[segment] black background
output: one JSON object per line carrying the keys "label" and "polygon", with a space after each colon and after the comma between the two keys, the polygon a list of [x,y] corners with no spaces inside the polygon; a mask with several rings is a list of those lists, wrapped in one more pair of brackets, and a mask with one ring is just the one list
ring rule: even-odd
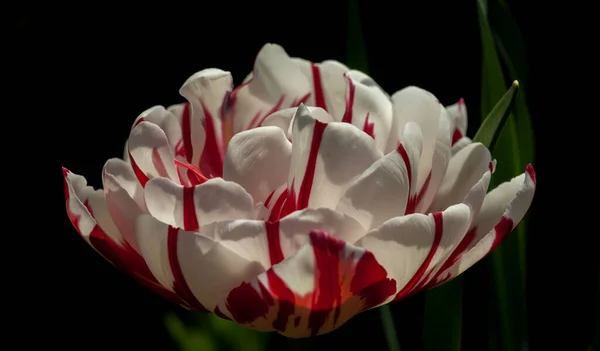
{"label": "black background", "polygon": [[[84,243],[69,223],[64,208],[60,165],[85,176],[92,185],[101,187],[100,172],[106,158],[120,156],[132,122],[141,111],[156,104],[168,105],[184,101],[177,91],[188,76],[206,67],[216,67],[231,71],[237,84],[251,71],[255,55],[266,41],[281,44],[290,55],[317,61],[328,59],[345,60],[346,27],[346,2],[259,3],[197,2],[191,5],[169,1],[154,5],[91,3],[43,5],[23,2],[5,12],[10,25],[4,77],[17,78],[5,87],[10,91],[5,112],[4,145],[9,160],[3,173],[8,228],[2,233],[10,239],[2,248],[5,265],[4,290],[15,297],[5,297],[4,304],[16,317],[4,317],[11,331],[4,343],[74,350],[104,350],[171,349],[175,347],[161,323],[164,312],[173,308],[113,268]],[[597,204],[593,197],[596,186],[595,156],[598,147],[586,145],[596,140],[583,135],[594,128],[598,110],[592,98],[584,97],[584,84],[595,84],[579,47],[592,45],[583,38],[584,29],[566,33],[566,16],[546,4],[543,11],[533,2],[513,2],[509,4],[522,30],[530,64],[527,90],[536,139],[538,188],[530,214],[528,253],[531,350],[582,350],[592,342],[598,292],[598,257],[594,226]],[[430,90],[446,105],[464,97],[470,112],[470,137],[477,128],[481,80],[481,49],[475,2],[361,2],[360,6],[371,66],[370,74],[389,93],[411,84]],[[320,339],[319,347],[333,349],[370,343],[373,351],[384,348],[377,314],[367,312],[349,323],[348,329]],[[421,294],[393,306],[403,350],[420,350]],[[466,320],[467,348],[480,349],[477,320]],[[275,336],[271,349],[282,347],[283,341]]]}

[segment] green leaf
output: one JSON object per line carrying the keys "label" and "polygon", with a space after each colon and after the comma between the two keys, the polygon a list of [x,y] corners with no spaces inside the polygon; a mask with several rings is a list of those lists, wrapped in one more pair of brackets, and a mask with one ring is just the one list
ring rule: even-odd
{"label": "green leaf", "polygon": [[500,134],[508,118],[511,113],[517,96],[519,84],[518,81],[514,81],[511,87],[497,103],[482,123],[473,140],[473,142],[480,142],[488,148],[493,149]]}
{"label": "green leaf", "polygon": [[[498,325],[498,341],[501,350],[520,350],[527,346],[527,320],[525,304],[525,238],[526,225],[522,222],[505,241],[501,246],[494,251],[486,261],[491,265],[495,296],[495,303]],[[512,79],[519,78],[518,66],[522,70],[523,64],[515,65],[505,43],[516,40],[512,37],[497,42],[499,36],[493,32],[487,18],[496,16],[499,7],[496,3],[479,0],[477,4],[482,43],[482,83],[481,110],[482,116],[486,116],[492,109],[494,102],[501,98],[506,87],[506,83],[500,57]],[[506,122],[505,127],[500,133],[496,143],[491,151],[498,164],[490,186],[492,188],[523,172],[527,164],[533,161],[533,136],[529,115],[522,88],[521,93],[516,102],[515,109]],[[509,21],[502,21],[498,24],[513,23]],[[525,62],[519,57],[519,62]]]}
{"label": "green leaf", "polygon": [[427,351],[460,351],[462,338],[462,276],[461,276],[427,292],[425,306],[425,317],[423,334],[424,348]]}

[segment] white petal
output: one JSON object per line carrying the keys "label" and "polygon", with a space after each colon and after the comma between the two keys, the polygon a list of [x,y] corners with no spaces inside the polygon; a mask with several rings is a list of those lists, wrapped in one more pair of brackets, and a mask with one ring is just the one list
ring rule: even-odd
{"label": "white petal", "polygon": [[297,64],[293,62],[281,46],[274,44],[265,44],[258,54],[255,61],[252,78],[234,90],[231,97],[233,113],[234,133],[260,126],[265,118],[280,109],[297,106],[301,102],[305,101],[311,90],[309,81],[301,71]]}
{"label": "white petal", "polygon": [[181,129],[177,118],[169,111],[162,106],[158,105],[150,108],[140,114],[133,124],[132,129],[140,123],[144,121],[154,123],[162,129],[166,136],[172,150],[174,150],[181,139]]}
{"label": "white petal", "polygon": [[184,187],[165,178],[155,178],[148,182],[144,191],[145,198],[149,213],[166,224],[187,230],[197,230],[201,226],[218,221],[238,219],[254,219],[257,215],[252,198],[240,185],[217,178],[211,179],[202,184],[191,187]]}
{"label": "white petal", "polygon": [[344,76],[348,69],[344,64],[334,60],[328,60],[321,63],[313,63],[304,59],[295,58],[291,59],[296,63],[306,77],[312,84],[311,93],[305,104],[322,108],[328,112],[333,117],[335,121],[341,121],[345,110],[345,104],[346,82]]}
{"label": "white petal", "polygon": [[226,144],[233,134],[233,123],[230,116],[224,113],[224,107],[232,89],[232,78],[230,73],[219,69],[211,68],[197,72],[186,81],[180,89],[180,94],[188,100],[190,104],[191,112],[182,114],[182,138],[188,145],[186,153],[187,160],[193,165],[200,168],[207,176],[220,176],[222,171],[223,159]]}
{"label": "white petal", "polygon": [[346,94],[346,104],[342,122],[351,123],[360,129],[371,135],[376,141],[378,148],[383,151],[387,146],[392,125],[393,114],[392,105],[387,95],[378,87],[364,85],[360,81],[354,80],[349,76],[346,77],[348,88]]}
{"label": "white petal", "polygon": [[278,188],[287,183],[287,177],[289,173],[292,146],[281,129],[276,127],[260,127],[254,129],[238,133],[231,139],[226,154],[223,175],[224,179],[241,185],[252,197],[255,203],[263,202]]}
{"label": "white petal", "polygon": [[533,199],[536,182],[534,169],[529,165],[526,172],[508,182],[503,183],[486,195],[478,215],[471,227],[473,238],[454,261],[454,265],[439,274],[435,282],[439,284],[460,274],[483,258],[500,244],[503,240],[519,223],[525,215]]}
{"label": "white petal", "polygon": [[446,106],[446,110],[448,111],[449,116],[452,120],[452,124],[454,128],[458,129],[462,136],[466,135],[468,124],[468,118],[467,109],[463,99],[461,98],[458,102],[450,106]]}
{"label": "white petal", "polygon": [[334,208],[345,191],[354,180],[375,161],[384,156],[376,146],[373,139],[350,124],[337,122],[325,124],[314,119],[308,109],[302,105],[297,110],[293,123],[292,152],[291,168],[288,183],[295,197],[296,209],[302,209],[308,207],[314,208],[323,207]]}
{"label": "white petal", "polygon": [[143,187],[149,179],[157,177],[167,177],[175,181],[179,181],[175,167],[173,154],[166,136],[162,129],[154,123],[148,122],[141,122],[131,131],[128,143],[131,164],[138,179]]}
{"label": "white petal", "polygon": [[378,160],[357,178],[347,190],[337,206],[336,210],[354,217],[365,229],[370,230],[378,227],[390,218],[405,215],[411,194],[411,180],[416,172],[411,168],[416,168],[419,163],[412,163],[409,154],[413,156],[412,161],[418,162],[421,151],[421,135],[417,124],[411,123],[404,131],[405,135],[404,140],[397,149]]}
{"label": "white petal", "polygon": [[134,250],[140,253],[136,240],[135,223],[137,219],[146,209],[143,197],[143,191],[135,176],[134,172],[130,165],[119,159],[113,158],[106,162],[103,169],[103,180],[104,192],[103,196],[106,200],[106,204],[112,218],[122,234],[124,238]]}
{"label": "white petal", "polygon": [[428,211],[433,212],[443,210],[451,205],[461,202],[470,190],[481,178],[485,172],[489,170],[489,165],[491,161],[491,155],[488,149],[482,143],[472,143],[467,146],[457,153],[450,161],[445,175],[432,204]]}
{"label": "white petal", "polygon": [[397,298],[406,296],[418,289],[430,271],[455,247],[465,234],[468,227],[470,211],[467,205],[460,204],[450,208],[443,212],[428,215],[420,214],[413,214],[394,218],[384,223],[381,227],[366,234],[357,244],[372,252],[388,273],[389,277],[396,281],[398,294]]}

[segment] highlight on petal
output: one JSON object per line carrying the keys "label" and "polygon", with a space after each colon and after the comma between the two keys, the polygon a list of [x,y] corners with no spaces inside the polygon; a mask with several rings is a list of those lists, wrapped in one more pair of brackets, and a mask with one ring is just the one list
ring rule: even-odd
{"label": "highlight on petal", "polygon": [[128,147],[130,158],[130,162],[137,178],[141,185],[144,187],[148,180],[157,177],[166,177],[175,180],[179,179],[174,164],[174,155],[169,144],[167,137],[161,128],[155,124],[150,122],[142,122],[132,129],[128,142]]}
{"label": "highlight on petal", "polygon": [[418,168],[416,184],[418,196],[416,207],[416,212],[424,212],[429,206],[444,176],[450,157],[450,126],[449,119],[444,116],[446,112],[434,95],[422,89],[412,86],[403,89],[392,95],[394,118],[387,151],[393,150],[401,140],[403,131],[407,122],[414,122],[418,124],[423,136],[423,146]]}
{"label": "highlight on petal", "polygon": [[150,214],[166,224],[189,231],[197,230],[201,226],[218,221],[238,219],[254,219],[257,215],[252,197],[238,184],[218,178],[213,178],[199,185],[188,187],[184,187],[165,178],[155,178],[148,182],[144,190],[145,201]]}
{"label": "highlight on petal", "polygon": [[442,182],[429,209],[431,212],[442,210],[451,205],[461,202],[472,187],[476,184],[486,171],[488,171],[491,160],[491,155],[488,149],[480,143],[472,143],[464,148],[451,158],[449,164]]}
{"label": "highlight on petal", "polygon": [[223,174],[223,179],[240,184],[252,197],[255,203],[266,201],[270,194],[283,185],[287,183],[290,165],[292,146],[281,129],[276,127],[262,127],[238,133],[231,140],[226,153]]}
{"label": "highlight on petal", "polygon": [[415,177],[421,150],[422,135],[418,126],[412,122],[404,130],[404,142],[400,144],[397,149],[389,153],[374,163],[357,178],[346,191],[336,208],[340,212],[350,215],[359,221],[364,228],[368,230],[377,228],[384,222],[391,218],[414,212],[415,192],[416,185],[411,183]]}
{"label": "highlight on petal", "polygon": [[266,117],[283,108],[296,107],[307,100],[311,93],[310,83],[298,66],[287,54],[281,46],[274,44],[265,44],[257,55],[251,77],[240,86],[233,90],[228,108],[232,116],[234,133],[261,126]]}
{"label": "highlight on petal", "polygon": [[311,231],[309,237],[309,241],[293,256],[274,266],[267,271],[231,290],[224,301],[219,304],[221,310],[225,310],[237,322],[255,329],[264,331],[275,330],[288,337],[305,337],[323,334],[338,328],[354,315],[377,305],[394,294],[396,283],[387,277],[387,273],[370,252],[366,250],[337,239],[325,232],[319,231]]}
{"label": "highlight on petal", "polygon": [[305,106],[299,106],[293,121],[292,154],[290,172],[288,180],[289,191],[291,192],[295,209],[314,208],[323,207],[334,208],[344,192],[356,178],[374,162],[383,156],[380,150],[376,146],[374,140],[351,124],[336,122],[322,123],[311,116],[311,112]]}
{"label": "highlight on petal", "polygon": [[233,135],[233,122],[225,108],[232,90],[233,81],[230,73],[216,68],[210,68],[197,72],[189,78],[180,89],[180,94],[188,100],[189,104],[183,112],[181,124],[182,128],[182,137],[186,158],[191,164],[198,168],[208,177],[217,177],[221,176],[225,146]]}
{"label": "highlight on petal", "polygon": [[371,87],[363,84],[359,81],[352,79],[350,75],[345,75],[348,88],[346,94],[345,107],[345,111],[341,122],[351,123],[375,139],[379,149],[383,151],[387,146],[392,125],[393,115],[392,104],[386,94],[377,86]]}

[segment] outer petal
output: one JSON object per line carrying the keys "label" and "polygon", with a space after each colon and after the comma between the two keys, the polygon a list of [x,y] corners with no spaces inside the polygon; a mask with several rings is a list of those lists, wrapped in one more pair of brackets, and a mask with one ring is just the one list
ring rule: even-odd
{"label": "outer petal", "polygon": [[346,123],[335,122],[326,124],[314,119],[307,108],[300,106],[295,115],[293,125],[293,136],[291,168],[288,183],[292,199],[296,209],[325,207],[334,208],[345,191],[352,182],[374,162],[383,156],[377,148],[373,139],[353,126]]}
{"label": "outer petal", "polygon": [[326,333],[342,325],[355,314],[375,306],[394,294],[396,282],[387,278],[387,274],[370,252],[334,238],[326,233],[318,231],[312,231],[309,236],[309,241],[292,257],[274,266],[254,279],[243,283],[229,293],[223,305],[236,322],[260,330],[276,330],[280,333],[289,337],[305,337]]}
{"label": "outer petal", "polygon": [[103,196],[105,199],[108,211],[125,240],[135,251],[139,253],[139,249],[135,236],[135,222],[138,216],[142,214],[146,209],[143,197],[143,191],[137,179],[131,166],[122,160],[114,158],[106,162],[103,169],[103,180],[104,192]]}
{"label": "outer petal", "polygon": [[251,196],[238,184],[218,178],[211,179],[202,184],[191,187],[184,187],[165,178],[155,178],[148,182],[144,191],[145,200],[150,214],[166,224],[189,231],[199,229],[197,227],[218,221],[238,219],[255,219],[258,215]]}
{"label": "outer petal", "polygon": [[469,207],[463,204],[450,207],[445,211],[427,215],[421,214],[413,214],[394,218],[386,222],[379,228],[366,234],[356,245],[371,251],[388,273],[388,276],[396,282],[396,300],[418,291],[426,280],[427,276],[435,267],[460,241],[467,231],[470,217]]}
{"label": "outer petal", "polygon": [[378,87],[365,85],[357,80],[353,80],[350,76],[346,76],[347,83],[346,104],[342,122],[351,123],[361,129],[375,139],[379,149],[383,151],[387,146],[392,124],[393,115],[392,106],[388,96]]}
{"label": "outer petal", "polygon": [[177,171],[175,167],[174,155],[165,134],[161,128],[155,124],[150,122],[142,122],[132,129],[128,142],[128,146],[130,157],[130,162],[137,178],[141,185],[144,186],[148,180],[157,177],[166,177],[178,181]]}
{"label": "outer petal", "polygon": [[450,161],[444,178],[440,186],[432,204],[428,211],[433,212],[443,210],[451,205],[461,202],[470,190],[481,178],[485,172],[490,169],[491,155],[488,149],[480,143],[472,143],[467,146],[456,154]]}
{"label": "outer petal", "polygon": [[536,182],[535,172],[529,164],[525,173],[511,180],[500,185],[487,194],[475,222],[472,224],[470,234],[471,240],[459,247],[460,251],[454,254],[446,269],[440,271],[430,284],[430,286],[438,285],[457,276],[476,263],[499,245],[503,240],[519,223],[525,215],[533,199]]}
{"label": "outer petal", "polygon": [[280,187],[286,184],[289,172],[292,146],[282,130],[276,127],[261,127],[236,134],[229,143],[225,159],[223,178],[241,185],[252,197],[255,203],[266,201],[270,194]]}
{"label": "outer petal", "polygon": [[259,263],[247,261],[218,242],[196,232],[190,232],[173,228],[147,215],[143,215],[138,222],[138,238],[145,259],[153,274],[164,284],[169,284],[176,293],[191,307],[198,310],[206,309],[223,316],[216,307],[219,300],[242,281],[250,279],[263,271]]}
{"label": "outer petal", "polygon": [[161,128],[165,134],[171,148],[174,149],[181,140],[181,129],[177,118],[169,111],[162,106],[158,105],[150,108],[141,113],[136,119],[132,127],[132,129],[142,122],[150,122],[155,124]]}
{"label": "outer petal", "polygon": [[231,113],[235,133],[260,126],[266,117],[280,109],[297,106],[308,99],[311,91],[310,82],[301,71],[297,64],[293,62],[281,46],[273,44],[266,44],[257,55],[252,75],[248,80],[232,92],[228,113]]}
{"label": "outer petal", "polygon": [[65,195],[67,206],[67,212],[73,225],[85,240],[99,253],[121,270],[130,275],[140,283],[154,292],[177,304],[183,303],[178,297],[159,284],[148,269],[142,257],[124,241],[112,220],[104,203],[104,197],[101,190],[95,191],[86,185],[85,178],[74,174],[63,168],[65,187]]}
{"label": "outer petal", "polygon": [[405,214],[414,212],[414,191],[415,185],[411,186],[411,180],[415,178],[418,162],[421,152],[422,135],[418,126],[412,122],[405,128],[403,141],[396,149],[375,162],[351,184],[338,204],[336,209],[357,219],[362,226],[368,230],[375,229],[389,219]]}

